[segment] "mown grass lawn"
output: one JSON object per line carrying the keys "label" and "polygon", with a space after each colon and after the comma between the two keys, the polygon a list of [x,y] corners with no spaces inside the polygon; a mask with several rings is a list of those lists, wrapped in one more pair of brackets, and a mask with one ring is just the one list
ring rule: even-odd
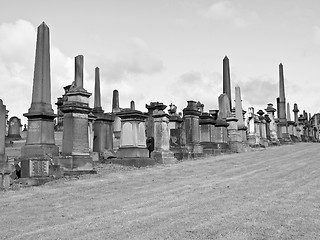
{"label": "mown grass lawn", "polygon": [[100,165],[96,175],[87,175],[74,178],[65,178],[37,187],[22,188],[17,191],[0,192],[0,239],[238,239],[320,239],[320,144],[312,143],[299,143],[299,144],[268,148],[262,151],[228,155],[182,162],[170,165],[159,165],[148,168],[135,169],[111,165]]}

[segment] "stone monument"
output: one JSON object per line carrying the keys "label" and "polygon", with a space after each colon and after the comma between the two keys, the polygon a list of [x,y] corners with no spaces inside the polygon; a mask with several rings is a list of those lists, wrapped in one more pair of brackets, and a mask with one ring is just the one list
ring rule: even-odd
{"label": "stone monument", "polygon": [[89,106],[89,97],[92,95],[83,88],[83,65],[84,59],[82,55],[75,56],[75,79],[70,89],[67,94],[67,100],[61,109],[64,114],[62,152],[62,156],[53,160],[63,168],[65,172],[76,172],[93,173],[93,163],[92,158],[90,155],[88,128],[88,121],[89,115],[92,110]]}
{"label": "stone monument", "polygon": [[[169,121],[169,115],[164,112],[164,109],[167,107],[161,103],[156,103],[158,104],[155,104],[152,117],[154,118],[153,122],[154,128],[153,126],[154,134],[153,133],[154,141],[154,150],[151,154],[151,157],[155,159],[156,162],[165,164],[168,163],[175,163],[176,159],[174,158],[174,154],[170,149],[170,138],[169,125],[168,127]],[[150,104],[148,109],[149,111],[151,103]]]}
{"label": "stone monument", "polygon": [[281,143],[290,143],[291,141],[288,131],[288,125],[286,115],[286,101],[285,94],[284,79],[283,66],[281,62],[279,65],[279,97],[277,98],[278,118],[279,122],[278,125],[278,131],[279,135],[278,137]]}
{"label": "stone monument", "polygon": [[33,85],[32,98],[31,106],[28,112],[23,115],[28,118],[28,132],[25,146],[21,147],[21,177],[40,177],[49,175],[49,163],[47,155],[58,156],[59,154],[59,148],[55,145],[54,134],[54,119],[56,116],[53,111],[51,103],[51,88],[50,65],[50,55],[49,28],[44,22],[38,27],[37,35],[36,52],[35,59]]}
{"label": "stone monument", "polygon": [[94,107],[92,112],[96,118],[93,124],[94,136],[93,147],[93,151],[102,154],[107,150],[110,153],[107,155],[115,155],[110,151],[113,151],[113,128],[112,124],[114,120],[114,115],[108,114],[104,112],[101,106],[100,80],[100,71],[97,66],[95,69],[95,82],[94,103]]}
{"label": "stone monument", "polygon": [[21,130],[21,126],[22,128],[21,120],[17,117],[15,116],[10,118],[8,123],[9,123],[8,133],[7,138],[11,140],[20,140],[21,138],[21,134],[20,136]]}
{"label": "stone monument", "polygon": [[199,120],[200,113],[197,108],[197,102],[190,100],[192,101],[187,101],[187,107],[183,109],[183,111],[184,125],[186,133],[186,148],[188,151],[191,157],[199,157],[203,155],[203,148],[200,144]]}

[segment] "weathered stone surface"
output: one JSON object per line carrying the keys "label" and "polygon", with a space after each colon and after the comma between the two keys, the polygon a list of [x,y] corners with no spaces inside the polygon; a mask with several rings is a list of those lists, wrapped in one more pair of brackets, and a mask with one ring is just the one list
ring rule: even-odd
{"label": "weathered stone surface", "polygon": [[[34,73],[33,86],[31,107],[29,108],[28,112],[23,115],[28,118],[28,133],[26,143],[21,149],[21,174],[25,177],[32,177],[33,173],[29,171],[31,165],[35,162],[37,158],[45,158],[47,154],[55,156],[59,154],[59,148],[55,145],[54,134],[54,123],[53,119],[57,116],[53,112],[51,104],[51,87],[50,64],[50,52],[49,33],[49,29],[44,22],[38,27]],[[45,177],[48,174],[44,173]]]}
{"label": "weathered stone surface", "polygon": [[17,140],[21,139],[21,134],[20,136],[21,128],[22,127],[21,120],[17,117],[15,116],[10,118],[8,123],[9,125],[8,129],[8,133],[7,138],[11,140]]}
{"label": "weathered stone surface", "polygon": [[0,99],[0,162],[2,162],[6,161],[5,150],[5,143],[6,125],[6,107],[3,103],[2,99]]}
{"label": "weathered stone surface", "polygon": [[230,71],[229,60],[227,56],[225,56],[225,58],[223,60],[223,93],[227,95],[228,96],[229,104],[229,109],[232,109],[231,91]]}
{"label": "weathered stone surface", "polygon": [[186,133],[186,146],[187,150],[191,153],[192,157],[196,157],[201,156],[201,152],[203,149],[200,143],[199,118],[201,113],[200,113],[197,108],[197,102],[193,101],[188,101],[188,103],[187,107],[183,109],[184,119],[184,125]]}

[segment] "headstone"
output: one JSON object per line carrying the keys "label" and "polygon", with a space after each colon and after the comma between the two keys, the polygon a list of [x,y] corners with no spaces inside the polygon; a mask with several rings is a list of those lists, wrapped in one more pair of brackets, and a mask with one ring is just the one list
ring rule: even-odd
{"label": "headstone", "polygon": [[49,28],[44,22],[38,27],[34,73],[33,86],[31,107],[29,109],[28,113],[23,115],[28,118],[28,132],[25,146],[21,147],[21,177],[49,176],[49,164],[47,155],[58,156],[59,152],[59,148],[55,145],[54,134],[54,119],[56,116],[53,111],[51,103],[51,87],[50,64],[50,55]]}
{"label": "headstone", "polygon": [[260,132],[260,146],[264,147],[268,147],[267,130],[267,123],[266,119],[264,115],[264,111],[260,109],[257,113],[259,115],[258,117],[260,122],[259,126]]}
{"label": "headstone", "polygon": [[129,165],[139,167],[148,165],[152,165],[156,162],[153,159],[149,158],[149,152],[146,145],[145,124],[145,119],[148,117],[140,111],[136,110],[126,109],[122,109],[117,115],[121,120],[121,129],[120,146],[116,154],[118,159],[111,160],[114,163],[125,165]]}
{"label": "headstone", "polygon": [[214,141],[214,132],[216,121],[213,116],[208,113],[204,112],[200,115],[200,122],[199,120],[200,130],[200,143],[203,147],[203,153],[205,156],[208,155],[213,155],[215,154],[216,144]]}
{"label": "headstone", "polygon": [[154,150],[151,154],[151,157],[155,159],[156,162],[165,164],[168,163],[175,163],[176,159],[174,158],[174,154],[170,149],[170,138],[169,125],[168,127],[169,121],[169,115],[164,112],[166,105],[157,104],[154,109],[152,117],[153,117],[154,121],[153,120],[154,128],[153,126],[154,134]]}
{"label": "headstone", "polygon": [[169,114],[169,123],[168,127],[170,132],[170,151],[172,151],[173,152],[176,159],[181,160],[185,158],[188,158],[188,152],[186,148],[186,137],[183,118],[182,118],[180,114],[177,113],[177,108],[174,104],[170,104],[170,109],[168,110]]}
{"label": "headstone", "polygon": [[59,164],[65,172],[83,172],[90,173],[94,171],[92,157],[90,156],[89,135],[89,115],[92,109],[89,106],[89,97],[92,95],[83,88],[83,63],[84,59],[82,55],[80,55],[75,57],[75,79],[70,89],[67,94],[67,100],[64,104],[61,110],[64,114],[62,152],[62,156],[54,159],[55,163]]}
{"label": "headstone", "polygon": [[200,144],[199,120],[200,113],[197,108],[197,102],[193,101],[187,101],[188,103],[187,107],[183,109],[184,127],[185,127],[186,135],[186,147],[191,157],[199,157],[203,155],[203,148]]}
{"label": "headstone", "polygon": [[248,142],[249,146],[254,147],[258,147],[259,145],[259,137],[257,131],[257,121],[256,117],[254,113],[254,109],[253,107],[249,107],[248,110]]}
{"label": "headstone", "polygon": [[20,140],[21,138],[21,134],[20,136],[21,131],[21,127],[22,127],[21,121],[18,117],[14,116],[9,119],[9,126],[7,138],[11,140]]}
{"label": "headstone", "polygon": [[298,141],[298,137],[297,137],[295,129],[296,127],[295,121],[292,121],[291,118],[290,104],[288,102],[287,105],[287,115],[286,113],[288,128],[288,133],[292,141],[296,142]]}
{"label": "headstone", "polygon": [[265,110],[270,119],[269,127],[270,131],[270,139],[269,139],[271,144],[274,145],[279,145],[280,142],[279,141],[277,133],[277,125],[276,125],[274,113],[276,112],[276,110],[273,106],[273,104],[269,103],[267,106],[267,108]]}

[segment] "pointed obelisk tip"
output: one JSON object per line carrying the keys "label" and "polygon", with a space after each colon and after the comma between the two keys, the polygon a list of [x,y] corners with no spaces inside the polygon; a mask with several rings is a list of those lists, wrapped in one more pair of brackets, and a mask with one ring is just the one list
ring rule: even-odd
{"label": "pointed obelisk tip", "polygon": [[41,27],[48,28],[47,24],[43,21],[39,26],[39,29]]}
{"label": "pointed obelisk tip", "polygon": [[224,60],[228,60],[228,57],[226,56],[225,55]]}
{"label": "pointed obelisk tip", "polygon": [[283,64],[281,63],[280,62],[279,67],[283,67]]}

